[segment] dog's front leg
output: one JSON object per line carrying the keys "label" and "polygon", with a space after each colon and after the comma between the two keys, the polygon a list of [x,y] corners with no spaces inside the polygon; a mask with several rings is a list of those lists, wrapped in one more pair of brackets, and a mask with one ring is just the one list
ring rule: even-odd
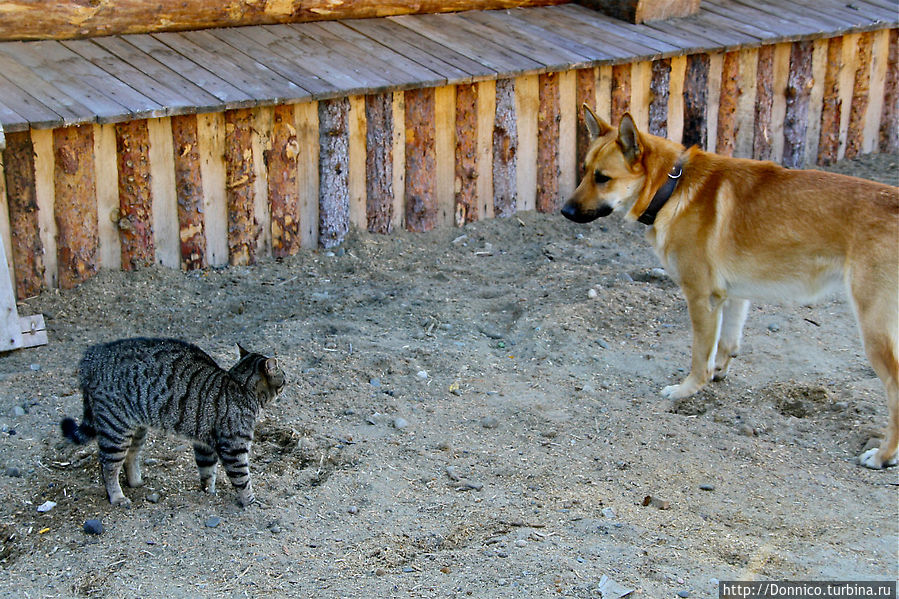
{"label": "dog's front leg", "polygon": [[668,386],[662,390],[662,395],[669,399],[675,400],[690,396],[702,388],[711,379],[721,326],[722,311],[726,295],[716,292],[708,293],[701,290],[684,290],[687,300],[693,335],[691,372],[681,384]]}

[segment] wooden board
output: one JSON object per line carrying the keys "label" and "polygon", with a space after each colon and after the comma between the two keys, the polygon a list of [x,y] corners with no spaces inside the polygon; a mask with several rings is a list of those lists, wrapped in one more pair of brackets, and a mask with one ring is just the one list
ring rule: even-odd
{"label": "wooden board", "polygon": [[708,137],[708,113],[707,115],[710,60],[709,54],[695,54],[687,57],[684,84],[684,105],[683,120],[684,124],[682,142],[686,146],[696,145],[703,149],[707,147]]}
{"label": "wooden board", "polygon": [[649,133],[662,137],[668,137],[668,109],[670,94],[671,59],[659,59],[651,63],[650,86],[649,90],[650,100],[647,112],[647,129]]}
{"label": "wooden board", "polygon": [[881,115],[883,111],[885,90],[887,86],[887,75],[889,64],[889,46],[890,30],[882,30],[873,33],[871,61],[869,79],[870,84],[869,103],[863,130],[863,139],[861,151],[866,154],[875,151],[878,139]]}
{"label": "wooden board", "polygon": [[308,248],[318,247],[319,222],[319,204],[320,192],[319,177],[320,155],[321,147],[319,129],[319,111],[318,102],[307,102],[295,105],[295,124],[298,142],[301,149],[297,162],[297,178],[299,182],[298,210],[299,215],[301,247]]}
{"label": "wooden board", "polygon": [[455,168],[455,113],[456,107],[454,86],[442,86],[434,89],[435,117],[434,141],[435,163],[435,196],[437,208],[437,226],[452,226],[455,222],[455,195],[454,190]]}
{"label": "wooden board", "polygon": [[559,180],[561,175],[559,161],[559,128],[561,117],[559,81],[559,73],[548,73],[538,76],[538,109],[536,117],[536,173],[535,206],[537,211],[547,213],[556,211],[559,195]]}
{"label": "wooden board", "polygon": [[824,78],[819,143],[816,163],[823,165],[829,164],[837,160],[840,140],[840,127],[842,107],[840,96],[840,74],[842,63],[842,49],[845,38],[837,37],[828,40],[827,45],[826,65]]}
{"label": "wooden board", "polygon": [[888,63],[880,125],[878,149],[882,152],[894,152],[899,151],[899,31],[894,29],[889,32],[890,37],[887,63]]}
{"label": "wooden board", "polygon": [[201,149],[199,128],[200,117],[190,115],[172,117],[171,122],[175,185],[177,209],[179,251],[180,265],[186,270],[204,268],[208,263],[205,223],[205,199],[203,178],[202,174],[205,167],[207,173],[212,172],[208,164],[204,167],[203,162],[210,159],[208,144],[208,132],[204,132],[207,148]]}
{"label": "wooden board", "polygon": [[365,134],[365,193],[366,203],[365,207],[366,229],[370,232],[386,234],[392,232],[394,220],[394,159],[393,155],[395,123],[393,117],[393,93],[364,96],[364,103],[366,129]]}
{"label": "wooden board", "polygon": [[493,212],[496,217],[508,217],[514,214],[518,208],[518,192],[517,159],[519,146],[517,105],[515,88],[517,83],[516,79],[501,79],[495,83],[495,120],[492,126],[493,136],[492,145]]}
{"label": "wooden board", "polygon": [[319,188],[318,235],[319,244],[325,248],[332,248],[342,243],[349,230],[350,219],[349,194],[349,115],[350,105],[348,97],[318,102],[319,165],[318,184]]}
{"label": "wooden board", "polygon": [[38,230],[43,261],[43,283],[46,288],[54,288],[58,286],[57,227],[55,215],[55,165],[53,131],[49,130],[31,130],[31,138],[33,143],[34,163],[34,180]]}
{"label": "wooden board", "polygon": [[[203,231],[205,235],[205,265],[219,267],[228,264],[228,207],[226,194],[227,178],[224,161],[225,149],[225,125],[223,113],[208,113],[197,115],[197,138],[203,198],[202,206],[203,224]],[[183,244],[186,232],[182,220],[181,237]],[[182,249],[182,261],[185,254]]]}
{"label": "wooden board", "polygon": [[249,109],[239,109],[224,112],[224,156],[226,179],[225,191],[227,202],[228,236],[228,260],[230,265],[246,265],[255,263],[259,230],[255,214],[255,181],[256,175],[252,145],[253,133],[253,112]]}
{"label": "wooden board", "polygon": [[869,32],[859,34],[855,64],[854,81],[844,157],[848,159],[855,159],[861,151],[864,139],[865,123],[870,101],[871,85],[871,57],[873,45],[873,34]]}
{"label": "wooden board", "polygon": [[405,223],[408,230],[415,232],[432,230],[438,221],[438,209],[436,193],[435,109],[435,89],[405,91],[405,153],[406,159],[405,194]]}
{"label": "wooden board", "polygon": [[517,117],[517,135],[518,147],[515,157],[516,161],[517,211],[536,210],[538,132],[537,117],[539,106],[539,84],[537,75],[528,75],[516,78],[515,83],[515,110]]}
{"label": "wooden board", "polygon": [[790,57],[789,78],[786,93],[786,102],[784,124],[784,137],[783,164],[790,168],[802,168],[806,162],[806,146],[810,97],[813,84],[813,44],[810,40],[792,44]]}
{"label": "wooden board", "polygon": [[45,265],[43,255],[43,245],[40,230],[40,213],[37,195],[36,164],[33,140],[30,132],[15,132],[8,135],[3,157],[6,205],[11,230],[16,232],[8,248],[14,264],[15,286],[15,294],[20,300],[37,294],[43,286]]}
{"label": "wooden board", "polygon": [[152,207],[153,203],[150,182],[149,153],[149,130],[145,119],[119,123],[115,125],[119,199],[118,225],[122,259],[121,264],[122,269],[127,271],[153,265],[155,256]]}
{"label": "wooden board", "polygon": [[253,208],[257,226],[256,247],[256,261],[272,257],[272,234],[271,209],[268,180],[269,172],[266,162],[266,157],[271,148],[271,139],[273,124],[274,107],[264,106],[253,110],[251,143],[253,158],[254,184],[254,203]]}
{"label": "wooden board", "polygon": [[578,182],[577,151],[576,131],[579,107],[576,101],[576,76],[575,71],[564,71],[559,74],[559,100],[560,106],[558,147],[559,145],[559,196],[556,207],[561,208],[561,206],[573,192]]}
{"label": "wooden board", "polygon": [[479,204],[478,218],[492,218],[494,214],[494,184],[493,155],[494,128],[497,111],[496,103],[497,99],[496,83],[492,81],[478,82],[477,141],[477,200]]}
{"label": "wooden board", "polygon": [[294,105],[284,105],[273,108],[270,147],[266,150],[264,160],[267,172],[267,196],[270,207],[270,229],[272,253],[275,258],[283,258],[298,253],[301,244],[299,202],[298,158],[301,152],[296,122]]}
{"label": "wooden board", "polygon": [[351,225],[363,230],[367,229],[367,201],[366,197],[367,159],[367,132],[365,96],[349,96],[349,111],[347,119],[349,141],[348,146],[349,165],[348,178],[349,208],[349,220]]}
{"label": "wooden board", "polygon": [[53,130],[54,184],[54,213],[56,229],[59,288],[68,289],[80,284],[96,274],[98,266],[97,252],[99,244],[97,226],[96,190],[93,147],[93,129],[90,124]]}
{"label": "wooden board", "polygon": [[[171,268],[180,268],[180,248],[178,210],[175,176],[173,138],[170,118],[148,120],[149,147],[148,151],[152,205],[151,210],[153,217],[152,227],[155,251],[154,259],[157,264]],[[102,220],[102,214],[98,217]]]}
{"label": "wooden board", "polygon": [[99,243],[98,256],[100,268],[118,270],[122,269],[122,253],[118,227],[119,213],[119,204],[118,165],[115,127],[114,123],[94,126],[95,171]]}
{"label": "wooden board", "polygon": [[455,135],[455,177],[453,186],[455,197],[454,224],[460,226],[478,220],[480,209],[477,192],[478,174],[477,164],[479,131],[478,126],[478,94],[479,88],[477,84],[464,84],[456,86],[456,100],[454,129]]}

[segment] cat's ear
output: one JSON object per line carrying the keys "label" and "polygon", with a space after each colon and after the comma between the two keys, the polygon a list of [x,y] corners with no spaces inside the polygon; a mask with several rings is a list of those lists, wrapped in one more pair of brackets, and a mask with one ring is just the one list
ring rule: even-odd
{"label": "cat's ear", "polygon": [[264,367],[266,375],[272,375],[279,371],[278,361],[274,358],[268,358],[265,362]]}
{"label": "cat's ear", "polygon": [[251,353],[244,348],[238,343],[237,346],[239,350],[239,358],[241,359],[248,355]]}

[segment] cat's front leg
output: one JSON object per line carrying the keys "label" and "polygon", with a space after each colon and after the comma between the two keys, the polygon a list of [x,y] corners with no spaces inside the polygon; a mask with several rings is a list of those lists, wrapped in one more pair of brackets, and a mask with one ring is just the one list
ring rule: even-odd
{"label": "cat's front leg", "polygon": [[215,451],[207,445],[196,441],[193,445],[195,460],[197,465],[200,478],[200,486],[202,491],[211,494],[215,494],[216,472],[218,457]]}

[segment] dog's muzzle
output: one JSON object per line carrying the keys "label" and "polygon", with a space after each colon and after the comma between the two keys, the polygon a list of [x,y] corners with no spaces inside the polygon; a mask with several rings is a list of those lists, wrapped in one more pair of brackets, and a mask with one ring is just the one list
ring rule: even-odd
{"label": "dog's muzzle", "polygon": [[588,223],[598,218],[607,216],[614,211],[610,206],[604,204],[594,210],[584,211],[580,209],[576,203],[570,201],[565,204],[561,210],[562,215],[573,222],[582,223]]}

